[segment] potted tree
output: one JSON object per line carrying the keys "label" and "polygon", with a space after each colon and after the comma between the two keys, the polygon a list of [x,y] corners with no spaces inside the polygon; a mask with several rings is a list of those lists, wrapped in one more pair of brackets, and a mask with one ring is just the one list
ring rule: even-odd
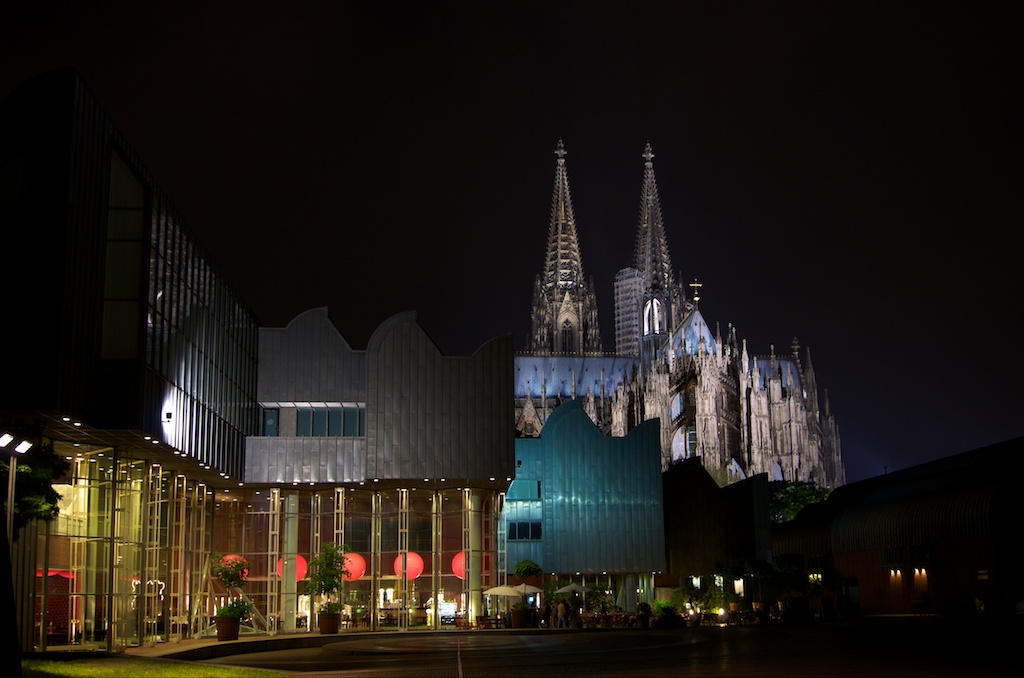
{"label": "potted tree", "polygon": [[[525,600],[525,594],[524,599],[514,605],[511,616],[511,624],[513,628],[525,628],[530,626],[530,619],[531,611]],[[525,559],[519,561],[514,568],[513,575],[525,585],[527,577],[536,577],[541,575],[543,571],[538,564],[530,560]]]}
{"label": "potted tree", "polygon": [[311,596],[311,608],[313,596],[323,596],[327,598],[318,611],[318,628],[322,634],[337,634],[340,626],[342,603],[334,598],[342,588],[344,579],[349,573],[345,567],[345,555],[349,546],[327,542],[322,545],[321,550],[309,563],[309,577],[304,592]]}
{"label": "potted tree", "polygon": [[641,601],[637,607],[637,616],[640,628],[644,629],[649,628],[652,615],[652,609],[650,604],[645,601]]}
{"label": "potted tree", "polygon": [[223,584],[230,598],[228,603],[218,608],[215,620],[218,641],[231,640],[238,640],[240,624],[252,609],[252,604],[241,596],[241,588],[248,576],[248,564],[246,559],[240,555],[230,554],[222,556],[215,556],[212,571],[214,577]]}

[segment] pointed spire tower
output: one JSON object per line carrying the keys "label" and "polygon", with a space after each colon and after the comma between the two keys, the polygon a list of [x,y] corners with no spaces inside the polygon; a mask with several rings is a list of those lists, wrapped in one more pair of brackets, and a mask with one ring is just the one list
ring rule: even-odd
{"label": "pointed spire tower", "polygon": [[535,282],[530,351],[539,354],[550,353],[573,354],[594,353],[602,351],[592,280],[585,280],[565,163],[566,152],[560,139],[555,152],[557,158],[548,243],[544,269]]}
{"label": "pointed spire tower", "polygon": [[681,286],[673,275],[653,165],[654,154],[648,142],[642,155],[645,161],[637,234],[634,255],[634,267],[638,271],[642,286],[639,329],[640,355],[651,356],[666,339],[668,335],[683,319],[685,308],[685,298]]}

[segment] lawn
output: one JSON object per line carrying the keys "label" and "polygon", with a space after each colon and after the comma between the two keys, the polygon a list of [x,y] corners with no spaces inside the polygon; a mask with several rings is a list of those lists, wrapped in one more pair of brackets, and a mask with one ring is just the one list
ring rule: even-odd
{"label": "lawn", "polygon": [[22,659],[23,678],[99,678],[114,677],[123,678],[141,676],[163,678],[279,678],[283,675],[279,672],[259,669],[204,665],[179,661],[125,656],[127,657],[106,657],[84,658],[62,661],[58,660]]}

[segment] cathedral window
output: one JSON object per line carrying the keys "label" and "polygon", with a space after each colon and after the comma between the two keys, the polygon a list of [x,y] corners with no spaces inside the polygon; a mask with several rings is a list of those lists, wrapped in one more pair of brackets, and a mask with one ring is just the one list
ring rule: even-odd
{"label": "cathedral window", "polygon": [[575,353],[575,332],[572,324],[569,320],[565,320],[562,326],[561,331],[560,351],[563,353]]}
{"label": "cathedral window", "polygon": [[644,334],[646,335],[663,333],[663,325],[661,303],[659,299],[651,299],[646,303],[643,316],[644,324]]}

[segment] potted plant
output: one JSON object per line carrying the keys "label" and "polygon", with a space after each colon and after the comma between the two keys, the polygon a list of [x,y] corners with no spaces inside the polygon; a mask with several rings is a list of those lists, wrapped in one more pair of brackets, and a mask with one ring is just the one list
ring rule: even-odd
{"label": "potted plant", "polygon": [[645,601],[641,601],[637,607],[637,615],[640,627],[645,629],[649,628],[652,611],[651,605]]}
{"label": "potted plant", "polygon": [[334,598],[342,588],[345,578],[349,573],[345,567],[345,555],[349,546],[327,542],[322,545],[321,550],[309,563],[309,577],[304,592],[311,596],[323,596],[327,598],[318,611],[318,628],[322,634],[331,634],[338,633],[340,626],[342,604]]}
{"label": "potted plant", "polygon": [[[519,561],[516,565],[513,571],[513,575],[525,584],[528,577],[538,577],[544,572],[538,564],[530,560],[525,559]],[[513,606],[511,617],[511,624],[513,628],[525,628],[530,626],[530,619],[531,611],[524,599]]]}
{"label": "potted plant", "polygon": [[228,603],[217,610],[216,623],[218,641],[229,640],[237,640],[241,622],[252,609],[252,604],[241,596],[241,588],[248,576],[248,563],[244,557],[234,554],[215,556],[212,571],[213,576],[223,584],[230,598]]}
{"label": "potted plant", "polygon": [[242,598],[234,598],[217,610],[216,622],[217,636],[218,641],[231,640],[238,640],[240,625],[247,617],[252,608],[251,603]]}

